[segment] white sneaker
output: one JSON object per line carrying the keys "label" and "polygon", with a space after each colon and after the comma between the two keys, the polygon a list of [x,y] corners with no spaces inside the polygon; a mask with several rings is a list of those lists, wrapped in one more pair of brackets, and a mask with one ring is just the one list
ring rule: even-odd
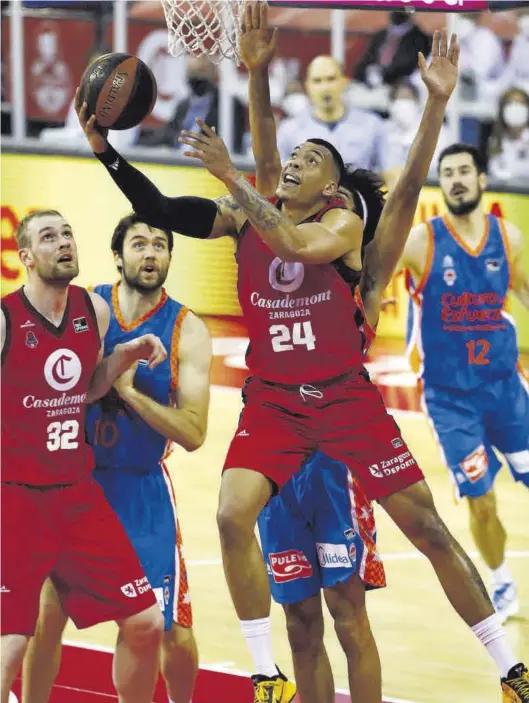
{"label": "white sneaker", "polygon": [[517,615],[520,609],[520,604],[518,598],[516,584],[513,582],[508,583],[495,586],[492,596],[492,601],[495,608],[500,617],[502,624],[506,622],[508,618]]}

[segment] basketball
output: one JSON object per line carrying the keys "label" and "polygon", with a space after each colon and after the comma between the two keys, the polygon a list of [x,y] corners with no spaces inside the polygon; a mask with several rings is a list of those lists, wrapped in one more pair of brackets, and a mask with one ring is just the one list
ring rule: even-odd
{"label": "basketball", "polygon": [[81,103],[87,102],[88,108],[88,116],[95,114],[99,126],[116,130],[125,130],[140,124],[151,112],[157,96],[157,87],[153,73],[145,63],[137,57],[124,53],[109,53],[99,57],[87,67],[81,80],[80,91]]}

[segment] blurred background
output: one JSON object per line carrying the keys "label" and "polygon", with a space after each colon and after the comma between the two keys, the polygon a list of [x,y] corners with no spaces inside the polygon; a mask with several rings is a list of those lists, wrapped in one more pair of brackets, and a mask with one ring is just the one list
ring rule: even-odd
{"label": "blurred background", "polygon": [[[139,127],[123,132],[111,132],[110,141],[132,161],[138,162],[164,193],[175,195],[186,193],[215,196],[222,192],[217,181],[182,157],[177,138],[181,128],[191,128],[197,115],[219,129],[239,167],[251,173],[253,166],[248,125],[246,72],[227,60],[216,67],[206,59],[173,58],[167,52],[167,32],[162,6],[158,1],[15,0],[1,3],[2,244],[2,289],[5,294],[24,280],[12,234],[18,221],[30,210],[42,206],[62,208],[77,229],[82,251],[81,285],[116,276],[107,242],[116,220],[129,206],[92,157],[73,111],[74,92],[88,63],[99,54],[117,50],[138,55],[155,73],[159,95],[152,114]],[[429,56],[433,31],[446,26],[459,34],[461,43],[461,80],[451,102],[438,150],[457,139],[476,145],[488,158],[490,208],[522,227],[527,221],[526,203],[529,186],[529,9],[475,13],[410,12],[409,8],[390,12],[271,6],[270,21],[280,28],[278,52],[269,72],[281,154],[284,158],[297,143],[298,123],[309,111],[329,122],[348,119],[347,142],[339,145],[347,163],[380,171],[391,189],[404,163],[419,122],[424,96],[416,66],[418,50]],[[236,273],[231,242],[202,243],[179,238],[170,291],[203,314],[240,315],[235,288]],[[403,337],[406,299],[402,286],[397,279],[391,294],[398,302],[385,313],[380,333]],[[442,211],[443,203],[436,185],[437,167],[435,158],[417,216],[418,221]],[[97,268],[91,261],[97,248]],[[334,58],[315,61],[319,55]]]}

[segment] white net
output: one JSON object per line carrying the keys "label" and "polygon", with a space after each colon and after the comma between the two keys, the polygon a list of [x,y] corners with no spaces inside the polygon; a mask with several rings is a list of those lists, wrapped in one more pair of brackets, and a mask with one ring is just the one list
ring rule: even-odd
{"label": "white net", "polygon": [[246,0],[161,0],[168,28],[168,47],[170,55],[175,56],[187,53],[197,57],[207,55],[212,62],[217,63],[226,58],[234,61],[238,66],[240,62],[240,36]]}

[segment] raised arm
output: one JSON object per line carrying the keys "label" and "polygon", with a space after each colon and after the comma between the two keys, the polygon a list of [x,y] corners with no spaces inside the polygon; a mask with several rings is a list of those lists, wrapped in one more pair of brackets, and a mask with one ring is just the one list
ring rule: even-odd
{"label": "raised arm", "polygon": [[154,429],[162,435],[184,447],[188,451],[194,451],[202,445],[206,436],[210,394],[210,369],[212,357],[212,348],[210,336],[205,324],[192,313],[188,313],[182,325],[178,357],[178,382],[176,390],[176,407],[162,405],[133,387],[135,368],[128,371],[116,381],[115,388],[123,399]]}
{"label": "raised arm", "polygon": [[275,54],[277,43],[276,29],[272,32],[268,26],[268,5],[262,2],[251,2],[246,5],[244,22],[241,38],[241,56],[249,74],[249,111],[252,146],[256,167],[256,190],[264,196],[274,196],[281,172],[281,161],[277,145],[276,124],[271,104],[268,71],[269,65]]}
{"label": "raised arm", "polygon": [[244,222],[245,218],[232,200],[221,198],[215,201],[209,199],[191,196],[171,197],[164,196],[148,178],[125,159],[108,143],[105,130],[98,130],[94,115],[88,119],[86,114],[87,106],[79,103],[79,88],[76,94],[76,109],[81,126],[95,155],[106,168],[110,176],[131,204],[134,211],[141,215],[149,225],[163,229],[168,229],[193,238],[204,239],[225,236],[236,236]]}
{"label": "raised arm", "polygon": [[293,261],[310,264],[323,264],[331,262],[347,253],[357,252],[359,269],[363,227],[362,222],[356,214],[342,209],[334,209],[326,213],[319,223],[314,222],[297,225],[290,220],[272,203],[258,193],[232,163],[223,140],[211,129],[197,118],[197,125],[203,130],[199,133],[184,131],[179,141],[193,148],[193,151],[186,151],[186,155],[200,160],[209,171],[224,183],[236,202],[241,206],[246,216],[266,244],[284,261]]}
{"label": "raised arm", "polygon": [[366,249],[361,290],[365,305],[375,311],[377,319],[382,293],[389,283],[405,247],[413,221],[422,187],[426,178],[436,147],[443,121],[447,104],[457,81],[459,49],[457,38],[454,34],[448,47],[446,30],[434,34],[431,64],[428,67],[423,54],[419,54],[419,66],[422,78],[428,89],[428,98],[417,134],[410,150],[406,165],[397,183],[389,196],[384,208],[373,240]]}

